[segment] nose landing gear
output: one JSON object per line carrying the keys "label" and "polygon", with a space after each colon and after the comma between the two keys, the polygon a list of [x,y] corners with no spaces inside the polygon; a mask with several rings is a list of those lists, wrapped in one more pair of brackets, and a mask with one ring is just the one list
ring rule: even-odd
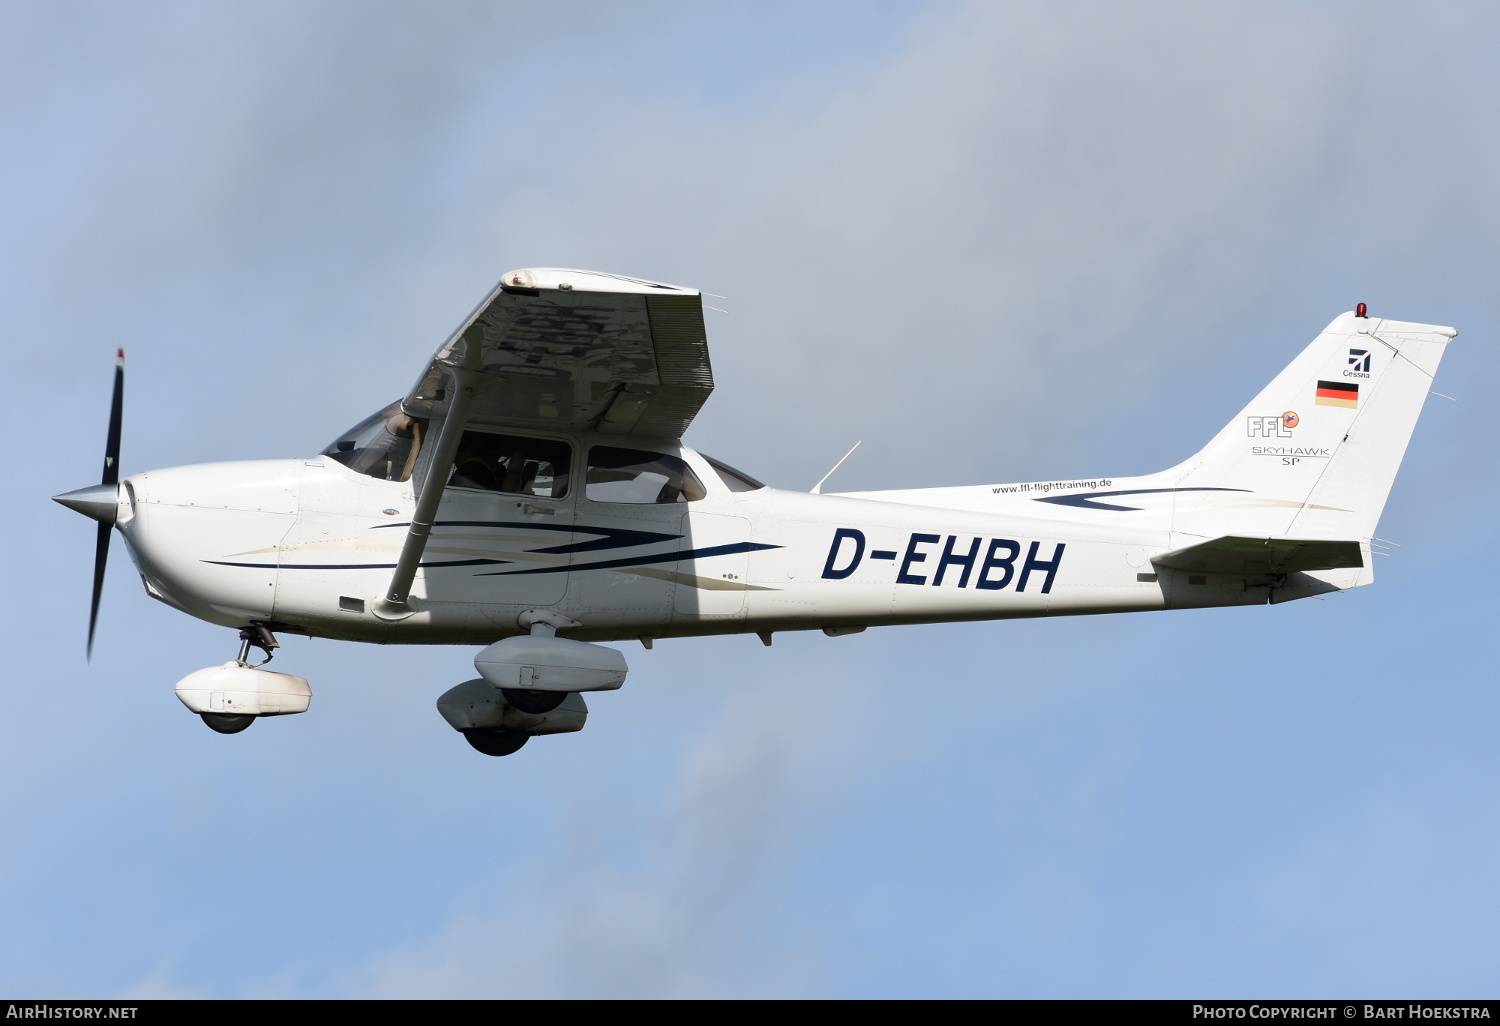
{"label": "nose landing gear", "polygon": [[242,714],[231,714],[204,712],[199,714],[204,723],[211,729],[218,733],[225,734],[232,734],[240,732],[248,728],[254,721],[256,717],[252,715]]}
{"label": "nose landing gear", "polygon": [[[239,637],[242,643],[237,663],[247,668],[256,668],[269,663],[274,657],[274,651],[280,646],[269,626],[263,623],[253,623],[240,630]],[[248,660],[251,647],[261,648],[267,658],[252,664]]]}
{"label": "nose landing gear", "polygon": [[[259,717],[302,713],[310,706],[311,690],[304,678],[258,668],[271,660],[279,645],[272,631],[273,624],[252,623],[240,631],[241,649],[235,661],[197,671],[180,681],[176,687],[177,697],[211,729],[220,734],[235,734],[247,729]],[[252,647],[265,653],[265,659],[255,663],[248,661]]]}

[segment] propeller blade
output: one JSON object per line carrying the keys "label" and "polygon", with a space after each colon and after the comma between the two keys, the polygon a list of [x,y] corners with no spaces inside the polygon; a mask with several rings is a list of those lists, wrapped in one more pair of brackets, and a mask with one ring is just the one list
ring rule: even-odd
{"label": "propeller blade", "polygon": [[101,522],[97,528],[96,548],[91,606],[86,653],[86,658],[91,660],[92,647],[94,639],[111,536],[112,524]]}
{"label": "propeller blade", "polygon": [[[117,353],[101,486],[114,486],[118,485],[122,422],[124,353],[121,347]],[[101,521],[97,528],[93,583],[86,656],[90,661],[99,610],[113,524],[113,517],[107,522]]]}
{"label": "propeller blade", "polygon": [[118,483],[123,399],[123,379],[124,357],[123,349],[118,349],[106,446],[106,450],[101,484],[113,485]]}

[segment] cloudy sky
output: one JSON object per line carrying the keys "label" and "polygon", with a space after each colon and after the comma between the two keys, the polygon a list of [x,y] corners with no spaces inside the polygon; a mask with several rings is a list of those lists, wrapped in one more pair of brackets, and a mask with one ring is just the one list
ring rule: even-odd
{"label": "cloudy sky", "polygon": [[[0,993],[47,996],[1476,996],[1500,984],[1500,799],[1494,663],[1495,347],[1491,324],[1500,241],[1500,17],[1491,5],[1050,3],[38,3],[0,3],[0,348],[11,446],[0,748]],[[1335,315],[1365,300],[1375,314],[1460,328],[1415,438],[1379,531],[1399,544],[1370,589],[1270,608],[872,630],[858,637],[704,638],[629,649],[630,684],[595,701],[588,729],[495,761],[475,754],[434,713],[435,695],[471,675],[472,649],[383,649],[291,639],[276,666],[312,679],[313,711],[227,738],[209,733],[171,694],[178,677],[233,656],[234,636],[148,600],[117,544],[93,664],[83,661],[93,527],[46,497],[97,480],[114,347],[129,352],[124,471],[215,460],[305,455],[406,389],[434,347],[507,268],[570,265],[648,276],[728,296],[708,325],[719,387],[687,441],[781,487],[808,488],[856,439],[864,442],[830,490],[1151,473],[1192,453]]]}

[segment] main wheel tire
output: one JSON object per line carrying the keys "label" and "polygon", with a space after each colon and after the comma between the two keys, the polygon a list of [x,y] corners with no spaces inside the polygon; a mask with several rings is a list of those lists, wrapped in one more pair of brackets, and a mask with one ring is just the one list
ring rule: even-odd
{"label": "main wheel tire", "polygon": [[567,697],[570,692],[526,689],[500,689],[507,702],[520,712],[535,715],[543,714],[555,710]]}
{"label": "main wheel tire", "polygon": [[240,714],[210,713],[200,713],[201,718],[206,725],[216,732],[223,734],[235,734],[248,728],[256,719],[254,715]]}
{"label": "main wheel tire", "polygon": [[471,747],[484,754],[498,757],[513,754],[526,744],[531,735],[515,731],[492,728],[481,728],[462,731]]}

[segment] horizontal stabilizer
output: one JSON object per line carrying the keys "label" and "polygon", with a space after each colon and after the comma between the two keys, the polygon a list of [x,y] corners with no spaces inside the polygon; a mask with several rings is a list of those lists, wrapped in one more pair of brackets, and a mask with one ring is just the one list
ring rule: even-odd
{"label": "horizontal stabilizer", "polygon": [[1226,536],[1164,554],[1153,559],[1158,566],[1203,573],[1261,575],[1353,568],[1364,566],[1360,543],[1356,541]]}

